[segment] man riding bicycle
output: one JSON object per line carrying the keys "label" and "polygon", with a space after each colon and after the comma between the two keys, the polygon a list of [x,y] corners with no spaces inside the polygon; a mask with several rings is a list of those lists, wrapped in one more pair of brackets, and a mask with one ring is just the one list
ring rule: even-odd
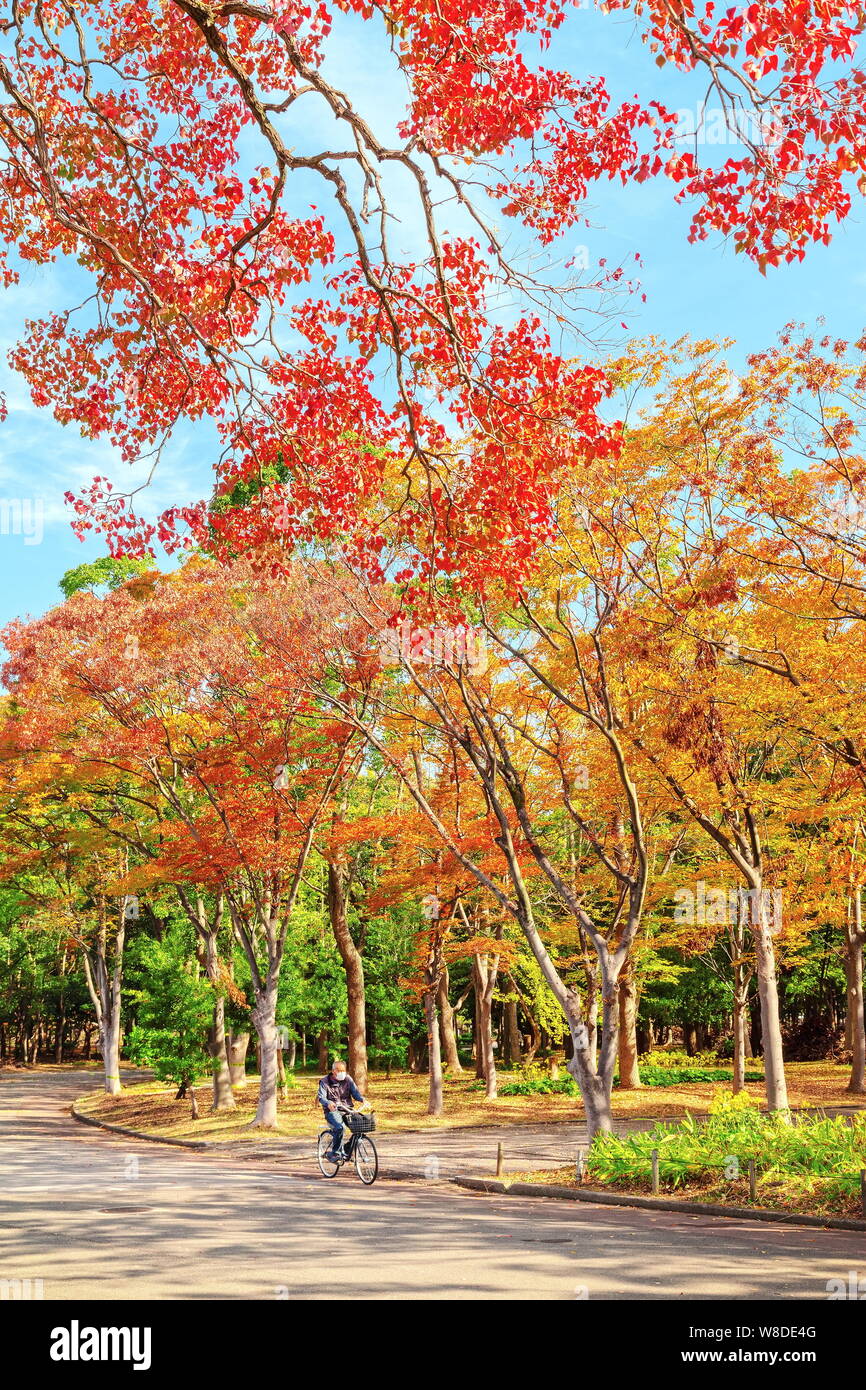
{"label": "man riding bicycle", "polygon": [[365,1100],[347,1071],[345,1062],[339,1058],[334,1058],[329,1074],[320,1080],[317,1093],[317,1100],[322,1106],[326,1121],[332,1133],[332,1145],[326,1157],[330,1159],[345,1159],[346,1155],[343,1146],[343,1124],[341,1110],[353,1110],[353,1103],[366,1104]]}

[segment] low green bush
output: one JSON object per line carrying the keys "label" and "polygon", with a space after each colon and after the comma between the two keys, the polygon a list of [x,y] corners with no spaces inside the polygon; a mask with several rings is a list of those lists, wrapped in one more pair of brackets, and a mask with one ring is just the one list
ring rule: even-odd
{"label": "low green bush", "polygon": [[[676,1068],[660,1067],[640,1064],[640,1079],[646,1087],[669,1087],[683,1084],[729,1082],[733,1079],[732,1070],[721,1067],[685,1066]],[[762,1082],[764,1077],[762,1072],[745,1072],[746,1081]]]}
{"label": "low green bush", "polygon": [[720,1061],[719,1055],[712,1051],[706,1051],[690,1055],[682,1049],[657,1049],[641,1055],[639,1061],[641,1067],[646,1066],[665,1069],[696,1068],[718,1068]]}
{"label": "low green bush", "polygon": [[748,1170],[748,1161],[754,1158],[759,1179],[767,1183],[780,1182],[806,1191],[819,1179],[825,1198],[851,1201],[859,1191],[861,1169],[866,1168],[866,1115],[860,1113],[851,1120],[799,1115],[792,1124],[777,1113],[761,1113],[747,1093],[718,1095],[711,1104],[707,1121],[696,1121],[688,1115],[678,1124],[659,1123],[649,1131],[622,1136],[597,1135],[588,1153],[587,1171],[591,1180],[612,1184],[645,1181],[650,1173],[652,1150],[658,1149],[660,1179],[673,1188],[683,1185],[690,1177],[709,1176],[731,1179],[742,1177]]}
{"label": "low green bush", "polygon": [[[732,1070],[717,1067],[713,1068],[697,1066],[661,1067],[640,1063],[640,1075],[642,1083],[649,1088],[661,1088],[693,1083],[723,1083],[732,1081]],[[563,1071],[555,1080],[546,1070],[533,1065],[499,1085],[499,1094],[503,1096],[524,1096],[536,1094],[564,1094],[579,1095],[578,1086],[569,1073]],[[764,1078],[762,1072],[746,1072],[746,1081],[762,1082]],[[484,1083],[476,1083],[480,1089]],[[618,1081],[615,1074],[614,1085]]]}
{"label": "low green bush", "polygon": [[[579,1096],[579,1088],[569,1073],[563,1072],[555,1079],[547,1072],[527,1067],[522,1073],[498,1086],[498,1093],[503,1096],[511,1095],[520,1096],[539,1094],[567,1094]],[[478,1082],[476,1086],[483,1088],[484,1082]]]}

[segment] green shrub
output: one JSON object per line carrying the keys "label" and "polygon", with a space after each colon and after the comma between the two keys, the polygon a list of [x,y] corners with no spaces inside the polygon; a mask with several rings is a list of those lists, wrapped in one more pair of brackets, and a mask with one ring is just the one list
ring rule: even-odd
{"label": "green shrub", "polygon": [[[556,1079],[552,1078],[548,1070],[536,1064],[532,1064],[509,1076],[509,1080],[497,1087],[500,1095],[526,1096],[536,1094],[565,1094],[579,1097],[579,1088],[569,1072],[562,1069]],[[484,1085],[483,1081],[475,1084],[481,1089]]]}
{"label": "green shrub", "polygon": [[[667,1087],[692,1083],[716,1083],[731,1082],[733,1078],[732,1070],[718,1067],[694,1066],[684,1066],[676,1068],[658,1067],[640,1064],[640,1077],[643,1084],[649,1087]],[[748,1072],[744,1075],[747,1081],[762,1082],[764,1077],[762,1072]]]}
{"label": "green shrub", "polygon": [[198,977],[183,954],[187,933],[185,924],[172,923],[162,941],[146,940],[141,943],[140,956],[146,987],[129,992],[137,1007],[138,1021],[127,1037],[125,1051],[131,1061],[152,1069],[157,1079],[186,1089],[209,1071],[209,1058],[206,1045],[207,1033],[213,1014],[214,990],[206,979]]}
{"label": "green shrub", "polygon": [[822,1179],[825,1195],[851,1200],[859,1190],[860,1170],[866,1167],[866,1115],[858,1113],[850,1124],[843,1118],[800,1116],[791,1124],[779,1113],[761,1113],[746,1092],[735,1096],[723,1094],[713,1100],[707,1120],[699,1123],[688,1115],[678,1124],[657,1124],[652,1130],[626,1136],[598,1135],[589,1150],[587,1170],[591,1178],[606,1183],[627,1183],[646,1179],[651,1172],[651,1152],[658,1149],[660,1179],[676,1188],[692,1176],[738,1177],[747,1171],[749,1160],[754,1159],[759,1177],[765,1181],[796,1178],[807,1189],[811,1180]]}
{"label": "green shrub", "polygon": [[660,1069],[701,1068],[718,1068],[720,1059],[714,1051],[699,1052],[691,1056],[682,1049],[668,1050],[658,1049],[642,1055],[639,1059],[640,1067],[649,1066]]}
{"label": "green shrub", "polygon": [[[640,1063],[640,1075],[642,1083],[649,1088],[661,1088],[693,1083],[723,1083],[732,1081],[732,1073],[729,1069],[694,1066],[660,1067]],[[569,1073],[563,1071],[557,1079],[551,1078],[548,1071],[533,1065],[499,1085],[499,1094],[503,1096],[524,1096],[536,1094],[567,1094],[579,1096],[579,1088]],[[745,1077],[749,1081],[761,1082],[764,1078],[762,1072],[748,1072]],[[476,1083],[480,1089],[484,1083]],[[613,1083],[617,1083],[616,1073]]]}

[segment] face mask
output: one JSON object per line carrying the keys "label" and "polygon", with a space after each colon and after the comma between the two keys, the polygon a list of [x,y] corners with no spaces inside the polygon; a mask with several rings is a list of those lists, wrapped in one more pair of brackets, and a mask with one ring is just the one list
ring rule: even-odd
{"label": "face mask", "polygon": [[334,1074],[336,1082],[343,1082],[346,1078],[346,1072],[336,1072]]}

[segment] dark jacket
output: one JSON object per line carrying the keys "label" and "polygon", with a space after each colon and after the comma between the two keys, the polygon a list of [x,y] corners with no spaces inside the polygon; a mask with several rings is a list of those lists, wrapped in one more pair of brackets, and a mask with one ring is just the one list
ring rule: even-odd
{"label": "dark jacket", "polygon": [[349,1109],[353,1109],[353,1100],[363,1104],[364,1099],[351,1077],[347,1075],[345,1080],[338,1082],[330,1072],[329,1074],[320,1080],[317,1095],[317,1100],[327,1112],[329,1104],[335,1104],[343,1106]]}

